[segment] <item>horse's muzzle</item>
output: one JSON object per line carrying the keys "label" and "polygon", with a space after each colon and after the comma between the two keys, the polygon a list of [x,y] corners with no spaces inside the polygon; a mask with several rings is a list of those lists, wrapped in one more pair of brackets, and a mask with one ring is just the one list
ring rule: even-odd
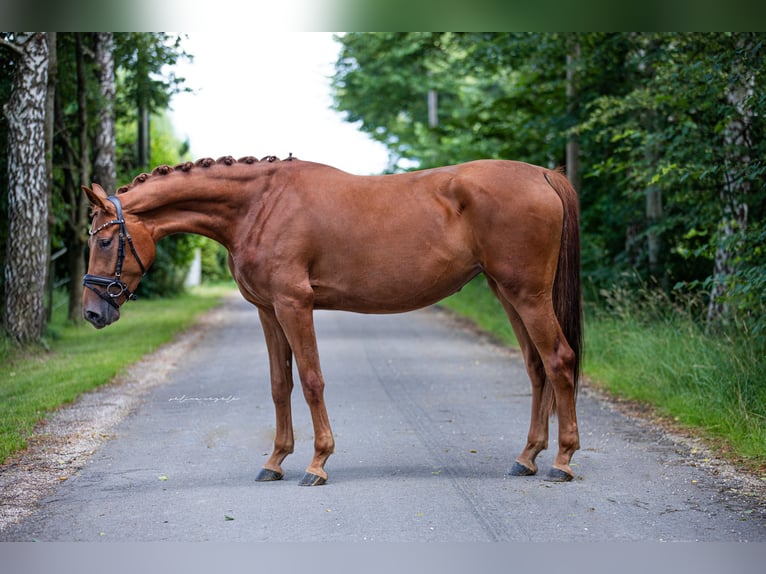
{"label": "horse's muzzle", "polygon": [[83,317],[97,329],[101,329],[113,323],[119,319],[120,315],[119,309],[116,309],[105,301],[96,297],[91,297],[89,301],[85,302],[83,308]]}

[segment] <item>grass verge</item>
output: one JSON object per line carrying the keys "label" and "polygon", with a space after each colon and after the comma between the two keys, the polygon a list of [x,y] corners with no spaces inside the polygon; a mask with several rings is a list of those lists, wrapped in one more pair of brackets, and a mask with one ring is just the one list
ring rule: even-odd
{"label": "grass verge", "polygon": [[[708,335],[683,312],[662,298],[627,302],[627,298],[607,297],[608,309],[588,309],[586,315],[584,371],[590,383],[614,395],[648,405],[659,415],[699,436],[706,438],[721,455],[763,475],[766,471],[766,385],[763,381],[766,363],[762,348],[742,335]],[[462,291],[443,301],[443,305],[475,321],[478,326],[496,335],[506,343],[515,344],[504,312],[481,277],[469,284]]]}
{"label": "grass verge", "polygon": [[73,401],[81,394],[107,383],[128,366],[170,340],[178,333],[189,327],[200,314],[218,304],[221,298],[231,287],[226,286],[208,287],[204,286],[173,298],[136,301],[124,307],[122,319],[108,328],[98,331],[86,324],[73,325],[67,321],[65,308],[59,308],[54,313],[45,342],[45,347],[20,349],[6,340],[0,342],[0,463],[12,454],[26,446],[26,438],[47,414],[62,405]]}

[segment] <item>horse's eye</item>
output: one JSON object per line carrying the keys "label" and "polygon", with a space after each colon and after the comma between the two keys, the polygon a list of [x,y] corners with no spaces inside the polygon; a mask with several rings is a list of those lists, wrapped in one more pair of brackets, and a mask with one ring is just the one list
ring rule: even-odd
{"label": "horse's eye", "polygon": [[97,242],[101,248],[107,248],[111,245],[112,241],[111,237],[106,239],[101,239]]}

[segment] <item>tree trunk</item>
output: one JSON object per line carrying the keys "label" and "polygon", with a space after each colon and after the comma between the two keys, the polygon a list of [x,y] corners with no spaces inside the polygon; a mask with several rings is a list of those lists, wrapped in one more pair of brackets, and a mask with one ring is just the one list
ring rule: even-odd
{"label": "tree trunk", "polygon": [[149,110],[143,103],[139,103],[138,114],[138,135],[137,139],[138,149],[138,159],[139,169],[149,171],[150,145],[149,141],[150,135],[150,131]]}
{"label": "tree trunk", "polygon": [[[55,97],[58,67],[57,48],[57,32],[48,32],[48,43],[49,55],[47,89],[45,105],[46,187],[46,198],[49,221],[49,237],[52,237],[55,220],[52,207],[53,183],[53,145],[55,118]],[[52,316],[53,302],[53,285],[55,278],[51,267],[50,250],[48,250],[48,255],[46,259],[46,266],[47,274],[46,287],[48,294],[48,299],[46,309],[46,322],[50,322]]]}
{"label": "tree trunk", "polygon": [[[643,193],[646,199],[645,211],[646,215],[646,252],[649,269],[649,277],[657,281],[662,288],[668,290],[668,280],[662,266],[661,256],[662,252],[662,239],[659,226],[662,222],[662,188],[657,184],[649,183]],[[648,143],[644,149],[644,158],[647,166],[656,166],[660,164],[660,151],[655,143]],[[657,130],[657,115],[652,111],[646,114],[645,124],[648,132],[652,133]]]}
{"label": "tree trunk", "polygon": [[[82,287],[81,279],[85,273],[85,263],[84,258],[87,241],[86,234],[88,204],[84,195],[75,191],[73,217],[67,254],[68,258],[70,279],[68,317],[71,322],[79,322],[82,318],[81,308],[82,304]],[[88,131],[87,98],[87,85],[83,41],[83,33],[76,33],[77,98],[78,104],[78,171],[79,181],[84,184],[89,184],[91,177],[90,149]]]}
{"label": "tree trunk", "polygon": [[647,236],[647,244],[648,266],[650,276],[663,282],[662,270],[660,264],[661,245],[660,236],[657,226],[661,221],[663,212],[662,207],[662,196],[661,189],[657,186],[652,185],[646,188],[645,192],[646,200]]}
{"label": "tree trunk", "polygon": [[725,318],[729,313],[728,305],[725,299],[730,279],[736,270],[734,263],[747,229],[749,210],[747,200],[751,185],[743,173],[750,161],[748,134],[752,116],[752,109],[746,106],[746,102],[753,94],[753,73],[743,74],[745,78],[743,84],[730,86],[726,95],[728,103],[732,106],[733,115],[726,128],[724,135],[728,158],[727,166],[730,166],[725,175],[725,182],[721,190],[722,217],[718,230],[718,242],[714,262],[714,270],[707,317],[708,326]]}
{"label": "tree trunk", "polygon": [[99,123],[95,139],[94,181],[98,183],[109,193],[114,193],[116,185],[115,132],[115,82],[113,49],[114,49],[113,33],[96,33],[96,62],[100,87],[101,99],[99,109]]}
{"label": "tree trunk", "polygon": [[[659,227],[662,222],[663,215],[662,188],[657,184],[649,182],[644,190],[645,206],[646,244],[645,244],[648,272],[650,278],[659,282],[663,289],[667,289],[668,280],[661,264],[662,239]],[[643,128],[648,135],[643,151],[645,167],[648,173],[653,173],[656,169],[660,162],[661,152],[652,136],[659,132],[659,120],[657,112],[651,108],[642,113],[641,121]],[[645,78],[647,85],[651,85],[656,72],[653,65],[642,63],[639,68]],[[659,48],[657,39],[650,39],[647,45],[639,50],[647,57],[651,57]]]}
{"label": "tree trunk", "polygon": [[[570,50],[567,55],[566,78],[566,88],[567,112],[573,125],[575,124],[579,106],[579,96],[577,87],[576,66],[578,65],[581,53],[580,43],[574,34],[570,46]],[[570,134],[567,139],[566,152],[566,175],[573,187],[578,190],[580,189],[580,147],[579,140],[576,135]]]}
{"label": "tree trunk", "polygon": [[45,292],[49,246],[45,135],[45,119],[48,71],[48,39],[46,33],[16,33],[12,43],[18,56],[12,93],[5,107],[5,113],[8,123],[8,196],[9,238],[7,246],[5,273],[5,311],[3,319],[4,328],[17,342],[25,343],[39,340],[45,330]]}

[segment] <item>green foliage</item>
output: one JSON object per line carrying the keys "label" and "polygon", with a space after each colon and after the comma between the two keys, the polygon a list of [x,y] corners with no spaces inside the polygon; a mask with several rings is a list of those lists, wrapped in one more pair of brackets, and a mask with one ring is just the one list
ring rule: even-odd
{"label": "green foliage", "polygon": [[732,306],[734,310],[734,326],[741,325],[743,331],[754,338],[766,352],[766,291],[766,228],[761,220],[750,224],[749,230],[743,243],[740,248],[741,258],[730,280],[727,292],[727,300]]}
{"label": "green foliage", "polygon": [[[180,47],[180,37],[166,34],[134,33],[116,34],[115,60],[118,67],[117,80],[117,123],[116,127],[118,180],[125,184],[130,182],[142,168],[136,143],[138,110],[143,108],[154,112],[150,117],[150,128],[149,165],[154,166],[166,164],[173,165],[189,160],[189,143],[178,141],[165,111],[173,94],[183,90],[184,79],[176,76],[172,68],[179,59],[190,57]],[[155,261],[139,286],[138,295],[145,297],[169,297],[183,292],[185,276],[199,240],[183,234],[166,238],[158,244]]]}
{"label": "green foliage", "polygon": [[[122,144],[118,143],[117,156],[118,173],[132,177],[157,165],[158,145],[164,151],[170,142],[158,142],[158,132],[153,124],[163,116],[174,94],[188,90],[184,85],[184,78],[175,76],[174,67],[179,60],[192,58],[181,47],[181,36],[164,33],[142,33],[115,33],[116,95],[116,112],[119,130],[124,130],[129,126],[132,133]],[[151,117],[150,123],[149,150],[148,165],[142,165],[139,148],[139,115],[145,110]],[[160,133],[173,133],[165,126],[161,126]]]}
{"label": "green foliage", "polygon": [[182,36],[163,33],[130,32],[132,33],[116,33],[115,63],[122,71],[122,88],[119,92],[118,102],[126,107],[122,115],[129,115],[136,107],[136,103],[141,103],[152,111],[166,110],[172,96],[184,90],[184,78],[175,76],[174,66],[180,59],[192,57],[181,48]]}
{"label": "green foliage", "polygon": [[[583,273],[590,297],[628,278],[654,282],[670,295],[683,293],[671,287],[679,283],[702,295],[711,287],[715,253],[727,250],[736,263],[727,284],[730,307],[748,318],[755,334],[763,309],[752,295],[766,279],[762,257],[750,256],[760,237],[766,202],[766,138],[764,132],[766,112],[765,34],[730,33],[349,33],[338,38],[342,48],[333,80],[335,107],[390,150],[392,170],[431,166],[486,157],[515,159],[552,167],[564,163],[567,138],[575,138],[579,145]],[[734,240],[722,234],[722,224],[741,202],[747,205],[747,223]],[[428,123],[428,90],[438,93],[438,125]],[[659,202],[657,213],[648,213],[649,193]]]}
{"label": "green foliage", "polygon": [[[80,112],[77,93],[76,38],[75,33],[58,33],[57,38],[57,72],[54,146],[52,151],[53,167],[53,187],[51,195],[51,247],[52,253],[66,247],[70,253],[56,261],[53,280],[59,284],[74,285],[80,282],[80,277],[70,277],[84,233],[78,213],[82,199],[80,185],[91,183],[79,180],[81,173],[89,177],[80,164],[80,149],[84,146],[87,154],[93,155],[91,143],[98,128],[98,113],[102,105],[93,57],[93,34],[81,34],[84,51],[85,111],[89,122],[84,134],[79,128]],[[151,162],[172,164],[187,159],[188,143],[177,141],[164,113],[172,95],[183,89],[183,79],[175,76],[172,66],[181,58],[189,57],[180,48],[180,37],[161,33],[115,33],[116,94],[117,176],[120,183],[127,183],[137,174],[136,123],[138,104],[158,112],[152,119]],[[183,282],[182,268],[190,260],[193,244],[186,238],[170,238],[159,245],[157,260],[150,274],[142,284],[143,295],[180,292]],[[9,97],[14,57],[5,50],[0,50],[0,67],[8,73],[0,74],[0,105]],[[0,121],[0,155],[1,161],[0,183],[6,179],[5,125],[3,117]],[[6,217],[0,217],[0,262],[5,257],[7,239]],[[7,186],[0,184],[0,215],[6,214]]]}
{"label": "green foliage", "polygon": [[185,234],[166,238],[157,244],[155,261],[152,266],[142,280],[137,291],[138,297],[171,297],[183,293],[185,289],[184,283],[189,267],[194,255],[194,250],[197,244],[196,238]]}
{"label": "green foliage", "polygon": [[[157,244],[155,261],[147,274],[142,280],[137,293],[143,297],[169,297],[183,292],[185,278],[195,250],[201,244],[198,237],[181,234],[165,238]],[[188,142],[180,142],[174,134],[172,125],[166,115],[152,115],[151,165],[174,165],[190,159],[188,153],[189,147]],[[126,118],[119,123],[117,130],[117,144],[119,150],[130,146],[135,128],[135,122]],[[136,174],[127,174],[124,183],[128,183]]]}
{"label": "green foliage", "polygon": [[[511,35],[519,40],[518,45],[503,41],[505,36],[471,33],[356,33],[341,36],[342,48],[333,81],[336,108],[347,113],[349,122],[361,122],[360,128],[389,147],[394,167],[413,165],[428,167],[483,157],[519,156],[522,149],[535,156],[539,163],[547,163],[543,142],[550,138],[563,139],[564,133],[548,120],[562,111],[563,91],[546,74],[546,70],[531,65],[511,66],[516,51],[529,50],[534,39]],[[545,49],[559,57],[564,45],[559,37],[542,35],[535,38],[546,39]],[[438,97],[436,126],[429,119],[428,91],[434,91]]]}
{"label": "green foliage", "polygon": [[201,256],[202,278],[203,282],[215,283],[223,281],[228,281],[232,279],[231,273],[228,264],[228,252],[225,247],[211,239],[202,236],[198,236],[198,247],[201,251]]}
{"label": "green foliage", "polygon": [[637,298],[636,293],[618,289],[603,293],[608,304],[606,308],[592,307],[588,315],[586,334],[586,372],[597,384],[620,396],[653,405],[658,412],[687,426],[701,429],[708,438],[721,439],[736,456],[754,467],[766,465],[766,387],[762,383],[761,373],[766,366],[766,356],[763,345],[754,340],[744,339],[737,334],[709,334],[695,322],[695,299],[682,306],[655,290],[643,290]]}

